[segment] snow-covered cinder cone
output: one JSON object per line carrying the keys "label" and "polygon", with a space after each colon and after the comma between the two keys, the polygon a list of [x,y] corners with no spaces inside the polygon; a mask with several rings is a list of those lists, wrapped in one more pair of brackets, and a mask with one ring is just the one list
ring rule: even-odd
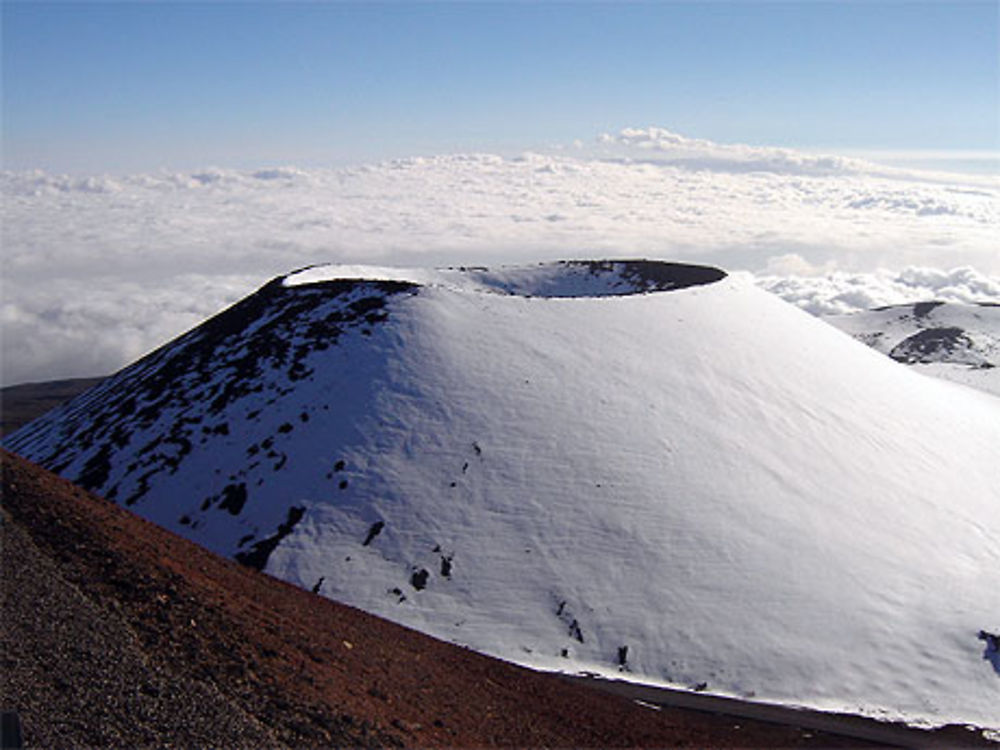
{"label": "snow-covered cinder cone", "polygon": [[962,386],[922,376],[744,281],[710,268],[641,261],[571,262],[512,268],[428,270],[322,267],[289,274],[8,439],[10,448],[208,547],[327,596],[500,657],[551,670],[581,671],[916,722],[1000,725],[1000,674],[979,633],[1000,631],[1000,399]]}

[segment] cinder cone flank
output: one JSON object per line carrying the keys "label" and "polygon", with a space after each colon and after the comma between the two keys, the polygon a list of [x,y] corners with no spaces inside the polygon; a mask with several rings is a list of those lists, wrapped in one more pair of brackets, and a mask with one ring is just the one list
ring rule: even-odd
{"label": "cinder cone flank", "polygon": [[745,697],[922,722],[1000,725],[1000,676],[976,633],[998,631],[1000,550],[1000,400],[915,373],[745,282],[713,269],[644,261],[562,263],[499,269],[414,270],[319,267],[285,276],[7,440],[12,449],[207,547],[308,589],[483,652],[544,669],[603,674]]}

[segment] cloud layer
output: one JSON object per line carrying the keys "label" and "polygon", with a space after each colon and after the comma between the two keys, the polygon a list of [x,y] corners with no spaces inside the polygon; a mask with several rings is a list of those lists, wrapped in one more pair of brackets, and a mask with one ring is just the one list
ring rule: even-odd
{"label": "cloud layer", "polygon": [[862,161],[747,146],[714,144],[652,128],[603,137],[593,149],[510,158],[481,154],[408,159],[344,169],[273,168],[250,171],[210,169],[192,173],[74,178],[37,172],[2,174],[4,267],[2,383],[109,372],[151,349],[279,273],[311,263],[335,262],[427,265],[514,262],[568,257],[639,256],[708,262],[761,275],[766,287],[817,313],[949,294],[969,299],[996,298],[1000,273],[1000,184],[990,177],[928,175],[877,167]]}
{"label": "cloud layer", "polygon": [[748,172],[755,171],[786,174],[824,176],[836,174],[873,172],[876,165],[861,160],[829,155],[813,155],[783,148],[751,146],[743,144],[721,144],[706,140],[691,138],[657,127],[643,129],[627,128],[614,135],[605,133],[598,138],[604,147],[618,147],[626,158],[640,157],[660,163],[671,163],[691,168],[708,169],[720,171]]}
{"label": "cloud layer", "polygon": [[908,267],[897,271],[881,270],[869,273],[835,272],[817,276],[789,275],[785,276],[761,275],[757,277],[758,284],[786,300],[816,315],[839,315],[889,305],[932,300],[968,304],[979,302],[1000,301],[1000,278],[987,276],[970,267],[963,267],[946,271],[932,268]]}

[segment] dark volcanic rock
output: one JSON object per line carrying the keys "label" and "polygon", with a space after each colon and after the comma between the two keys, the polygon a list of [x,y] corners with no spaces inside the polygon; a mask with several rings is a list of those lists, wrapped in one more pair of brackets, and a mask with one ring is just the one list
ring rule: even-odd
{"label": "dark volcanic rock", "polygon": [[[272,404],[290,391],[284,384],[312,376],[308,361],[311,352],[336,346],[340,338],[387,319],[387,300],[396,295],[414,292],[417,286],[406,282],[383,280],[339,280],[285,287],[282,277],[110,378],[59,412],[53,423],[35,423],[5,443],[12,449],[32,454],[43,465],[108,496],[119,495],[119,486],[128,485],[127,505],[140,501],[148,486],[141,478],[157,471],[173,471],[208,435],[228,435],[227,410],[238,400],[252,393],[270,394]],[[112,476],[111,452],[126,445],[140,457]],[[143,438],[136,435],[156,423],[169,426],[169,430]],[[281,424],[278,433],[291,432],[293,424]],[[46,448],[43,456],[37,453],[43,433]]]}
{"label": "dark volcanic rock", "polygon": [[937,327],[924,329],[908,337],[895,346],[888,355],[895,360],[906,363],[919,362],[923,363],[940,361],[946,357],[952,357],[956,352],[971,347],[972,343],[962,328],[954,327]]}

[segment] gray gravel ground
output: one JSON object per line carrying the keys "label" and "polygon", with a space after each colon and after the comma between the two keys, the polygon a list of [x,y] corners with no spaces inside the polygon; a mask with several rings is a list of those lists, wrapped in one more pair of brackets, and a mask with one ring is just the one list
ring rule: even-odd
{"label": "gray gravel ground", "polygon": [[268,748],[282,745],[270,731],[219,693],[212,684],[181,677],[167,663],[144,652],[136,635],[121,616],[98,606],[62,576],[56,563],[38,549],[27,534],[4,511],[0,515],[0,708],[19,712],[26,746],[52,748],[111,747],[181,747]]}

